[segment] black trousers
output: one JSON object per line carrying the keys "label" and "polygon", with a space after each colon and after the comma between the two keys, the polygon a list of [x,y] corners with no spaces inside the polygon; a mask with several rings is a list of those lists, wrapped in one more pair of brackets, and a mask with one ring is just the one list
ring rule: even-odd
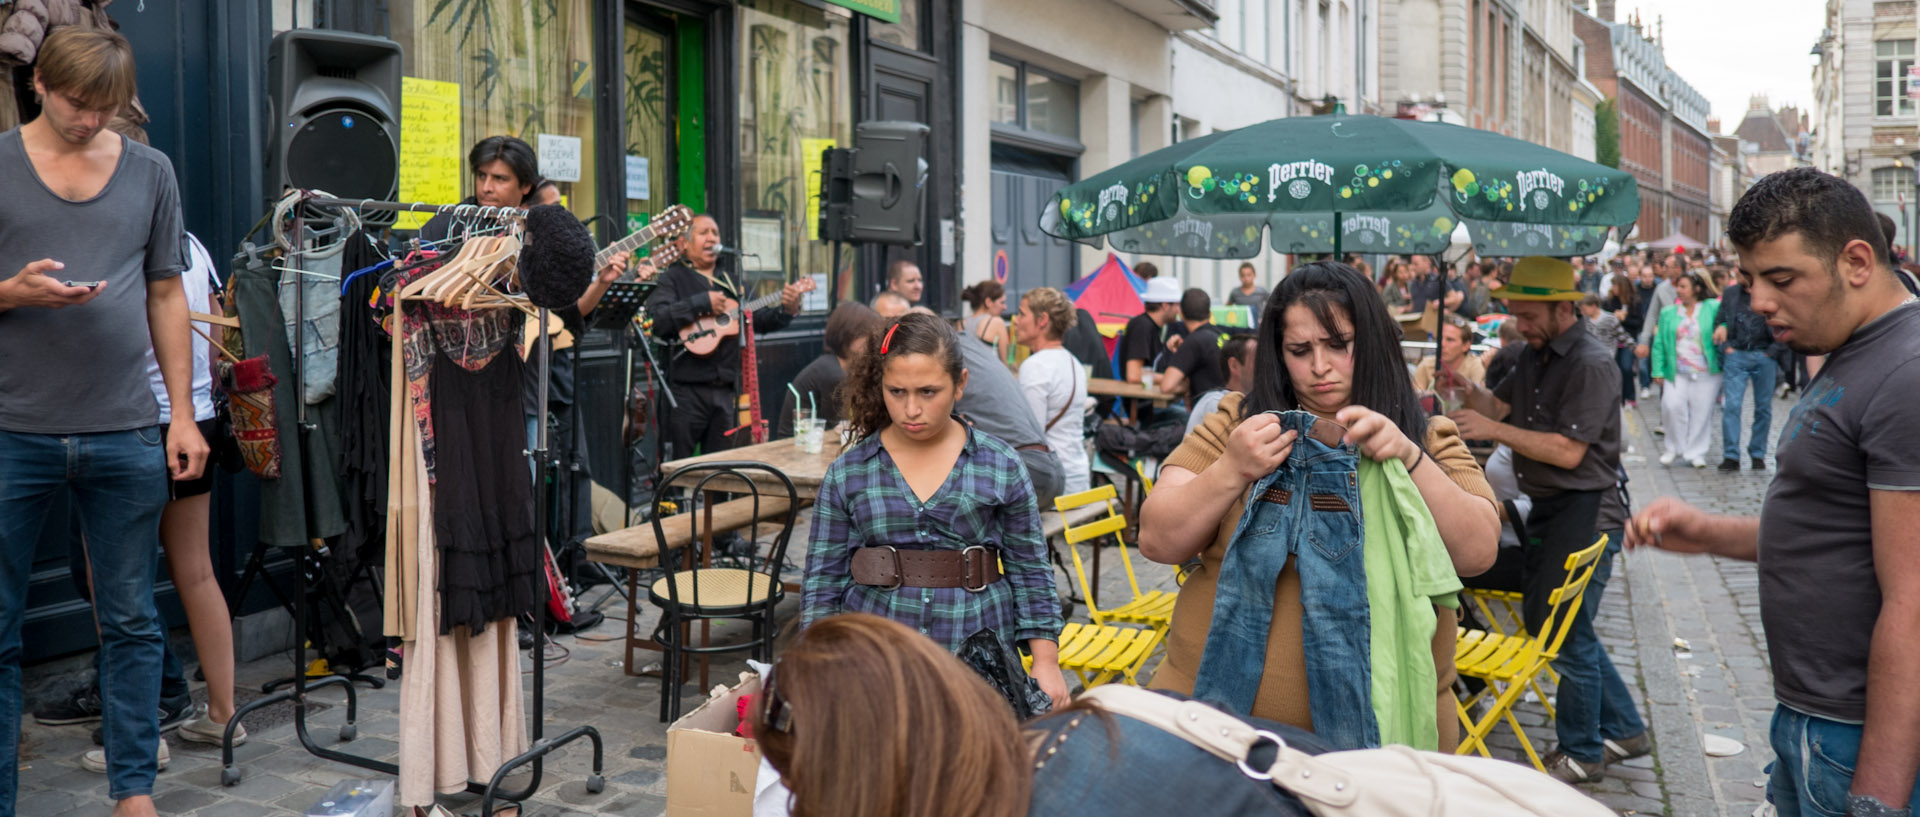
{"label": "black trousers", "polygon": [[673,383],[672,387],[678,403],[677,408],[668,407],[666,427],[668,449],[665,454],[665,462],[695,456],[695,446],[701,447],[699,453],[710,453],[733,447],[732,439],[722,435],[736,426],[736,397],[733,389],[722,385]]}
{"label": "black trousers", "polygon": [[1523,615],[1527,629],[1537,633],[1551,614],[1550,594],[1564,582],[1567,574],[1564,566],[1567,556],[1590,546],[1598,539],[1597,522],[1603,491],[1567,491],[1559,494],[1534,498],[1532,508],[1525,521],[1527,537],[1520,547],[1502,548],[1493,567],[1481,575],[1463,579],[1465,585],[1473,588],[1521,592],[1524,596]]}

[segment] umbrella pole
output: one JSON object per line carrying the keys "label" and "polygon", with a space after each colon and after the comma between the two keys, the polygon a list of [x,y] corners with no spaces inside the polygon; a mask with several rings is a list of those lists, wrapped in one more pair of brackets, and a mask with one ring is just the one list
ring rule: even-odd
{"label": "umbrella pole", "polygon": [[1333,251],[1331,260],[1336,261],[1342,260],[1342,253],[1341,242],[1342,234],[1341,221],[1342,217],[1340,212],[1336,211],[1333,214]]}

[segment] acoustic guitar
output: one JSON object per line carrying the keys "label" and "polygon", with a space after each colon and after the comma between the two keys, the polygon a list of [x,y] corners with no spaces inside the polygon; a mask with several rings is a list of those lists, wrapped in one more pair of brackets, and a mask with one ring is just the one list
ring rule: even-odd
{"label": "acoustic guitar", "polygon": [[[769,295],[742,304],[731,298],[724,298],[724,309],[714,315],[703,317],[680,330],[679,337],[687,352],[699,357],[712,355],[724,338],[737,335],[741,332],[740,321],[749,318],[753,312],[781,302],[783,292],[775,292]],[[809,277],[797,281],[802,293],[815,290],[816,284],[813,278]]]}

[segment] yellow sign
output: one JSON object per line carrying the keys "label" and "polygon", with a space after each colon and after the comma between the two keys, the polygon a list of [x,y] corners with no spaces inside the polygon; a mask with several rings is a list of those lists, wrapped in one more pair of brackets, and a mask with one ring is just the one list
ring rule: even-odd
{"label": "yellow sign", "polygon": [[[403,76],[401,142],[399,173],[399,197],[401,201],[449,204],[459,201],[461,185],[461,101],[459,84]],[[432,215],[427,213],[402,213],[395,222],[395,229],[416,230]]]}
{"label": "yellow sign", "polygon": [[802,139],[803,161],[803,172],[806,188],[805,224],[809,240],[819,241],[820,198],[822,185],[822,151],[838,146],[834,139]]}

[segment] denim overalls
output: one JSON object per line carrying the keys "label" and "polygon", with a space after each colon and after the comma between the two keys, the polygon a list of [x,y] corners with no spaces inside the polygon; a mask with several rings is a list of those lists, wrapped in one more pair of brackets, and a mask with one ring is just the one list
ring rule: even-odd
{"label": "denim overalls", "polygon": [[1308,434],[1317,418],[1305,411],[1274,412],[1284,429],[1299,432],[1288,459],[1272,473],[1256,481],[1247,493],[1244,511],[1222,561],[1211,623],[1196,678],[1194,697],[1246,715],[1252,708],[1264,672],[1277,580],[1290,556],[1301,580],[1303,650],[1314,732],[1339,749],[1378,747],[1379,733],[1371,693],[1371,627],[1364,562],[1357,452],[1350,446],[1328,447]]}

